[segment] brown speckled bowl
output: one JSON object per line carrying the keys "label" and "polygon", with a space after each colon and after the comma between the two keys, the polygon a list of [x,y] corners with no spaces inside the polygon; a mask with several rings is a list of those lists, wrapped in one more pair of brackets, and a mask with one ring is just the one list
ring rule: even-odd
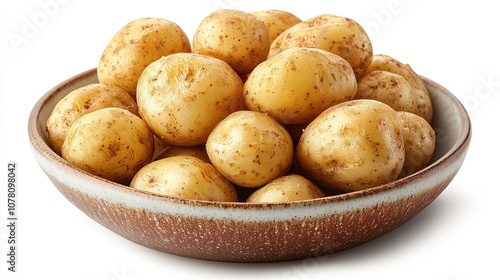
{"label": "brown speckled bowl", "polygon": [[434,200],[448,185],[463,164],[471,137],[471,127],[467,113],[462,105],[449,91],[427,78],[423,78],[432,98],[435,110],[433,125],[436,131],[437,143],[432,164],[420,172],[394,182],[371,189],[318,199],[287,203],[265,204],[226,203],[187,200],[165,197],[134,190],[89,174],[70,165],[48,147],[45,126],[46,121],[56,103],[64,96],[74,89],[97,81],[95,68],[75,76],[58,85],[44,95],[34,107],[29,118],[28,130],[34,156],[43,170],[61,193],[77,207],[97,222],[120,235],[141,245],[172,254],[208,260],[243,262],[265,262],[291,260],[325,255],[353,247],[374,239],[394,229],[417,214]]}

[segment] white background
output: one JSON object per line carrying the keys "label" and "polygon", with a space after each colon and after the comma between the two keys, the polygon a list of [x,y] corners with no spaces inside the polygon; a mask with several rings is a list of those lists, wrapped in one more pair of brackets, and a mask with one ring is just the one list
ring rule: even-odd
{"label": "white background", "polygon": [[[191,279],[253,279],[417,279],[438,280],[499,279],[498,262],[500,249],[499,212],[500,185],[498,181],[498,120],[500,116],[500,85],[498,28],[500,23],[493,1],[476,0],[472,1],[388,0],[366,1],[243,1],[239,0],[173,1],[122,1],[29,0],[25,1],[2,1],[0,5],[0,66],[1,161],[0,200],[0,279],[87,279],[102,280]],[[321,259],[267,264],[237,264],[194,260],[161,253],[139,246],[112,233],[86,216],[64,198],[47,179],[32,156],[27,137],[27,119],[33,105],[50,88],[73,75],[96,66],[101,53],[114,33],[126,23],[142,16],[162,17],[177,22],[191,39],[199,22],[212,11],[223,7],[250,11],[273,8],[287,10],[304,19],[323,13],[342,15],[358,21],[371,37],[375,53],[385,53],[411,65],[417,72],[438,82],[455,94],[469,111],[473,126],[473,141],[464,165],[455,179],[439,198],[419,215],[398,229],[365,245]],[[16,273],[7,271],[6,172],[8,160],[18,163],[18,225],[17,238],[18,244]]]}

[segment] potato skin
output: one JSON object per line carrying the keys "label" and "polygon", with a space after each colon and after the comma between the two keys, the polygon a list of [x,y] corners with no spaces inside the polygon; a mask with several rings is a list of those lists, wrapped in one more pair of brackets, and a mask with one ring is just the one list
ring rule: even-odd
{"label": "potato skin", "polygon": [[115,85],[127,91],[130,95],[135,96],[137,83],[138,79],[142,72],[149,64],[163,56],[174,53],[191,51],[191,45],[187,36],[181,28],[173,22],[162,18],[140,18],[128,23],[119,30],[112,38],[101,55],[97,68],[98,81],[102,83]]}
{"label": "potato skin", "polygon": [[287,29],[296,24],[302,21],[299,17],[289,12],[281,10],[272,9],[268,10],[263,10],[251,12],[250,13],[256,16],[263,21],[268,29],[269,33],[270,40],[271,44],[275,39],[278,36]]}
{"label": "potato skin", "polygon": [[420,110],[419,103],[419,98],[410,83],[402,76],[391,72],[376,70],[377,71],[372,71],[362,76],[358,81],[358,87],[355,99],[372,99],[380,101],[388,105],[396,111],[404,111],[418,114]]}
{"label": "potato skin", "polygon": [[191,156],[174,156],[172,157],[164,158],[150,163],[137,172],[130,184],[130,188],[151,192],[156,194],[179,198],[211,201],[230,202],[237,202],[238,198],[234,186],[215,169],[211,164]]}
{"label": "potato skin", "polygon": [[387,105],[378,101],[361,99],[349,101],[333,106],[326,110],[306,127],[300,139],[296,149],[296,161],[305,176],[323,187],[342,192],[349,192],[373,187],[396,180],[403,166],[405,153],[403,138],[400,121],[395,111]]}
{"label": "potato skin", "polygon": [[435,132],[429,123],[421,117],[412,113],[401,111],[397,113],[400,119],[402,128],[405,151],[405,161],[401,172],[399,176],[401,178],[412,174],[422,169],[427,166],[433,155],[435,147]]}
{"label": "potato skin", "polygon": [[366,71],[367,74],[373,71],[388,71],[399,75],[405,78],[412,88],[412,94],[416,99],[416,105],[412,106],[418,110],[411,111],[422,117],[431,123],[432,119],[433,111],[432,103],[428,92],[422,80],[408,64],[404,64],[398,60],[388,55],[382,54],[374,54],[372,61]]}
{"label": "potato skin", "polygon": [[120,88],[112,85],[94,83],[75,89],[59,101],[54,108],[46,123],[46,129],[50,146],[56,153],[61,154],[61,148],[68,131],[70,127],[77,119],[86,114],[107,107],[115,107],[125,109],[138,116],[138,108],[136,102],[127,92]]}
{"label": "potato skin", "polygon": [[239,111],[231,114],[216,126],[208,138],[206,145],[207,153],[213,165],[227,178],[232,182],[237,185],[250,188],[259,187],[282,175],[286,174],[293,160],[293,145],[291,137],[285,129],[277,122],[269,116],[259,112],[249,111]]}
{"label": "potato skin", "polygon": [[349,62],[355,73],[357,78],[363,75],[370,64],[373,54],[372,44],[368,35],[358,22],[345,17],[329,14],[323,14],[311,18],[298,23],[284,31],[272,42],[269,53],[268,58],[274,56],[286,49],[293,47],[306,47],[322,49],[331,52],[340,56]]}
{"label": "potato skin", "polygon": [[327,108],[336,104],[353,99],[356,93],[357,85],[355,74],[347,61],[339,56],[323,50],[314,48],[290,48],[272,57],[258,65],[250,75],[243,86],[245,103],[248,109],[268,114],[283,124],[303,124],[311,121]]}
{"label": "potato skin", "polygon": [[302,176],[294,174],[278,177],[264,186],[258,189],[248,197],[247,202],[258,203],[274,203],[296,201],[318,198],[325,196],[324,192],[317,186]]}
{"label": "potato skin", "polygon": [[122,108],[104,108],[85,115],[76,120],[70,128],[61,149],[63,158],[73,165],[93,174],[118,183],[128,183],[139,169],[151,161],[154,150],[154,137],[146,123],[139,117]]}
{"label": "potato skin", "polygon": [[269,32],[264,22],[257,17],[249,13],[241,11],[229,9],[221,9],[213,12],[203,19],[194,34],[192,45],[193,52],[211,56],[218,58],[228,63],[240,76],[251,72],[255,66],[266,59],[270,45]]}
{"label": "potato skin", "polygon": [[244,108],[242,92],[243,85],[241,79],[228,64],[221,60],[208,56],[191,53],[176,53],[162,58],[150,64],[144,71],[139,80],[136,97],[140,115],[148,124],[156,136],[169,145],[182,146],[194,146],[204,144],[213,128],[223,119],[231,113]]}

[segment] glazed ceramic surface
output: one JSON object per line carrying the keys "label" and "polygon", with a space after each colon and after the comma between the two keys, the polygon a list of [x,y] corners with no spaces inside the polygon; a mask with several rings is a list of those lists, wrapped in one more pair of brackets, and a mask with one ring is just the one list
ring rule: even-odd
{"label": "glazed ceramic surface", "polygon": [[105,180],[82,171],[70,165],[48,147],[45,126],[46,121],[55,105],[62,97],[78,87],[97,82],[95,68],[62,82],[44,95],[34,107],[29,119],[28,130],[34,156],[43,170],[61,193],[78,208],[97,222],[125,238],[144,246],[168,253],[194,258],[220,261],[243,262],[264,262],[289,260],[320,256],[354,247],[374,239],[394,229],[416,215],[434,200],[449,184],[462,165],[471,139],[471,130],[469,118],[462,105],[451,93],[433,81],[422,76],[432,99],[435,112],[432,124],[436,132],[436,150],[431,164],[423,170],[410,176],[388,184],[362,191],[316,199],[296,202],[268,204],[226,203],[178,199],[161,196],[139,191]]}

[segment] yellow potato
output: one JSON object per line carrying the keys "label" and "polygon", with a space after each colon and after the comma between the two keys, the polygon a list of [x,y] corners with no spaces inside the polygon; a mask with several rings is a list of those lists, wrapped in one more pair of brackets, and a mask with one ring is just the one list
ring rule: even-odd
{"label": "yellow potato", "polygon": [[70,128],[61,149],[62,157],[74,166],[93,174],[118,183],[128,183],[139,169],[151,161],[154,150],[154,138],[147,125],[141,118],[121,108],[105,108],[86,114],[76,120]]}
{"label": "yellow potato", "polygon": [[185,147],[177,146],[170,146],[161,151],[155,158],[154,156],[154,160],[176,156],[192,156],[202,160],[206,162],[210,163],[210,160],[207,153],[204,145],[199,145],[201,146],[189,146]]}
{"label": "yellow potato", "polygon": [[248,197],[247,202],[259,203],[280,202],[284,202],[297,201],[318,198],[325,196],[324,192],[316,185],[300,175],[291,174],[277,178],[257,190]]}
{"label": "yellow potato", "polygon": [[179,198],[211,201],[232,202],[237,202],[238,198],[234,186],[225,178],[210,164],[192,156],[174,156],[154,161],[150,163],[137,172],[130,184],[131,188],[150,192],[162,195]]}
{"label": "yellow potato", "polygon": [[388,105],[397,111],[404,111],[416,114],[420,113],[420,103],[419,101],[420,97],[416,95],[416,92],[407,80],[400,75],[387,71],[375,70],[377,71],[372,71],[362,76],[358,81],[357,93],[355,99],[372,99],[380,101]]}
{"label": "yellow potato", "polygon": [[206,145],[208,155],[213,165],[227,178],[235,184],[244,187],[259,187],[282,175],[286,174],[293,160],[293,145],[291,137],[285,129],[277,122],[269,116],[259,112],[249,111],[238,111],[230,115],[218,124],[208,138]]}
{"label": "yellow potato", "polygon": [[432,127],[426,120],[419,116],[408,112],[397,112],[401,122],[404,141],[405,153],[405,161],[399,177],[401,178],[417,172],[427,166],[433,155],[435,147],[435,133]]}
{"label": "yellow potato", "polygon": [[428,92],[422,80],[413,70],[408,64],[404,64],[390,56],[382,54],[375,54],[370,65],[366,71],[366,73],[379,70],[391,72],[404,77],[411,86],[413,90],[413,94],[416,99],[416,105],[414,106],[417,110],[413,112],[427,120],[430,123],[432,119],[433,112],[432,103]]}
{"label": "yellow potato", "polygon": [[322,186],[336,191],[345,192],[360,190],[376,186],[396,180],[403,166],[405,154],[403,135],[399,118],[396,112],[389,106],[379,101],[364,99],[349,101],[333,106],[326,110],[307,126],[300,139],[296,149],[296,157],[297,163],[306,177]]}
{"label": "yellow potato", "polygon": [[272,42],[268,57],[272,57],[288,48],[295,47],[309,47],[322,49],[336,54],[347,60],[352,67],[357,77],[362,76],[372,60],[373,52],[371,41],[364,29],[355,20],[340,16],[328,14],[323,14],[303,21],[294,25],[283,32]]}
{"label": "yellow potato", "polygon": [[270,10],[263,10],[251,12],[251,14],[255,15],[264,22],[269,32],[270,42],[273,42],[277,36],[287,29],[296,24],[302,21],[300,18],[289,12],[281,10],[272,9]]}
{"label": "yellow potato", "polygon": [[240,75],[246,74],[251,72],[253,68],[266,59],[270,45],[269,33],[264,22],[257,17],[249,13],[241,11],[228,9],[221,9],[213,12],[203,19],[195,32],[192,44],[193,52],[211,56],[218,58],[228,63]]}
{"label": "yellow potato", "polygon": [[263,62],[254,69],[244,84],[244,95],[245,103],[248,109],[268,114],[283,124],[303,124],[311,121],[326,109],[336,104],[353,99],[356,93],[357,84],[355,75],[352,68],[346,60],[335,54],[317,48],[290,48]]}
{"label": "yellow potato", "polygon": [[121,28],[112,38],[104,50],[100,58],[97,68],[98,81],[102,83],[115,85],[123,89],[133,96],[135,96],[136,88],[138,79],[142,72],[149,64],[163,56],[180,52],[190,52],[191,48],[190,41],[182,29],[175,23],[165,19],[159,18],[141,18],[130,22]]}
{"label": "yellow potato", "polygon": [[194,146],[204,144],[212,129],[223,119],[231,113],[244,108],[242,89],[243,85],[241,79],[228,64],[221,60],[208,56],[191,53],[176,53],[162,58],[150,64],[144,71],[139,80],[136,97],[140,115],[148,124],[156,136],[169,145],[184,146]]}
{"label": "yellow potato", "polygon": [[46,129],[50,146],[56,153],[61,154],[61,147],[72,123],[85,114],[107,107],[116,107],[125,109],[138,116],[138,109],[135,100],[124,90],[116,86],[97,83],[84,86],[71,92],[59,101],[54,108],[46,123]]}

